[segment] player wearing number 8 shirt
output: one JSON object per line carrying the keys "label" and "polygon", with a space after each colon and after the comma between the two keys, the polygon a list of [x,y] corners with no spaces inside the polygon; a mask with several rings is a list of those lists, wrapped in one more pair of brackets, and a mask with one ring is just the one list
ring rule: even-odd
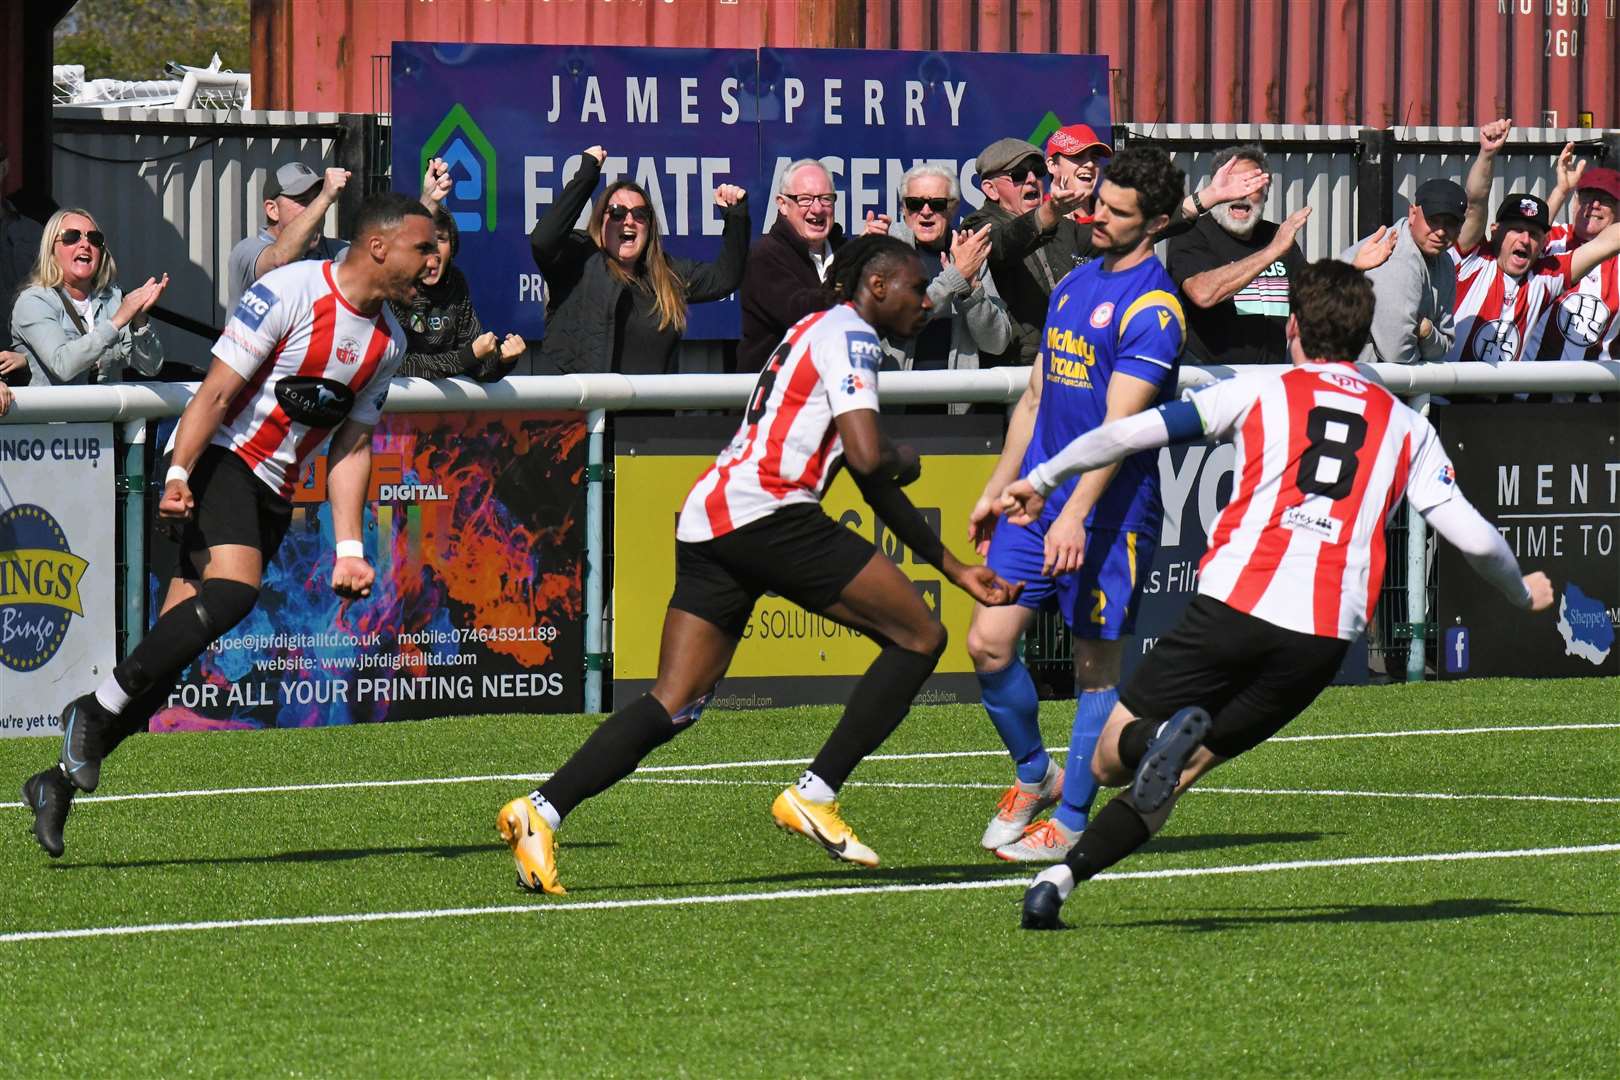
{"label": "player wearing number 8 shirt", "polygon": [[778,795],[770,811],[777,825],[814,840],[836,859],[872,867],[879,859],[844,822],[835,795],[853,768],[894,730],[937,663],[947,636],[907,578],[870,543],[825,515],[819,501],[841,465],[847,465],[868,503],[902,543],[982,604],[1010,604],[1019,593],[984,566],[966,566],[950,555],[900,488],[921,472],[914,452],[888,444],[877,424],[877,371],[883,352],[878,336],[911,337],[923,327],[929,307],[921,262],[912,246],[884,236],[866,236],[841,248],[830,274],[843,303],[795,323],[764,366],[734,439],[690,490],[677,527],[675,585],[663,626],[657,677],[650,693],[614,712],[560,769],[529,796],[512,799],[498,813],[497,828],[514,853],[521,888],[560,894],[554,834],[569,811],[630,774],[647,754],[696,722],[727,669],[758,598],[769,590],[875,640],[881,651],[854,689],[844,715],[799,781]]}
{"label": "player wearing number 8 shirt", "polygon": [[1384,565],[1384,528],[1402,496],[1517,607],[1540,611],[1552,603],[1551,585],[1541,572],[1525,578],[1499,534],[1461,495],[1449,460],[1432,425],[1352,366],[1369,335],[1374,302],[1371,285],[1350,265],[1327,260],[1309,266],[1296,282],[1287,335],[1293,367],[1285,373],[1239,376],[1188,394],[1183,400],[1095,429],[1006,489],[1001,504],[1014,522],[1038,513],[1046,495],[1062,480],[1134,452],[1207,437],[1233,440],[1238,475],[1232,500],[1217,518],[1200,571],[1198,593],[1175,628],[1158,642],[1122,689],[1093,758],[1093,775],[1103,784],[1132,786],[1097,813],[1062,864],[1039,875],[1025,896],[1024,927],[1052,930],[1070,889],[1135,851],[1163,825],[1178,795],[1216,765],[1259,744],[1285,726],[1326,687],[1371,616]]}

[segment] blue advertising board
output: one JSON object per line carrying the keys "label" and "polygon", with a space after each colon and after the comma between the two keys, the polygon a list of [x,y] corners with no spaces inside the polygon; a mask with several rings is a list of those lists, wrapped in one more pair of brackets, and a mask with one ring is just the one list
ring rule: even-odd
{"label": "blue advertising board", "polygon": [[[466,275],[481,318],[493,330],[543,336],[543,286],[529,250],[527,236],[576,169],[580,152],[594,144],[606,148],[604,183],[625,175],[649,189],[669,251],[680,257],[711,260],[718,252],[722,218],[711,197],[716,186],[732,182],[748,189],[756,234],[770,228],[781,169],[796,158],[817,157],[827,164],[840,195],[839,220],[860,222],[868,211],[895,215],[895,189],[904,170],[924,161],[948,162],[960,175],[966,213],[983,202],[972,168],[980,149],[1008,135],[1040,143],[1060,125],[1081,122],[1109,131],[1108,65],[1104,57],[847,50],[712,50],[398,42],[392,58],[392,164],[395,188],[415,195],[427,161],[438,156],[450,162],[455,183],[447,204],[463,234],[457,263]],[[686,337],[729,340],[739,334],[735,299],[693,307]]]}
{"label": "blue advertising board", "polygon": [[[712,198],[715,187],[729,183],[757,191],[758,141],[753,118],[755,57],[753,51],[607,47],[472,45],[395,42],[392,61],[392,166],[396,189],[416,195],[427,162],[437,156],[449,161],[455,183],[446,204],[462,232],[457,265],[465,272],[481,321],[491,329],[537,338],[543,333],[542,283],[528,244],[529,233],[576,171],[582,150],[597,144],[605,148],[604,183],[628,176],[648,190],[671,254],[705,261],[718,255],[723,219]],[[686,335],[697,340],[737,337],[738,317],[734,300],[693,307]]]}
{"label": "blue advertising board", "polygon": [[[943,163],[958,171],[964,215],[984,202],[973,166],[977,156],[987,145],[1005,136],[1026,139],[1040,146],[1059,126],[1084,122],[1106,136],[1110,129],[1107,58],[1101,56],[953,53],[868,50],[760,49],[758,105],[762,168],[773,195],[779,190],[782,170],[795,159],[818,158],[827,166],[840,197],[836,220],[849,232],[859,232],[867,212],[895,215],[899,180],[908,168],[925,161]],[[767,229],[776,216],[773,198],[762,223]]]}

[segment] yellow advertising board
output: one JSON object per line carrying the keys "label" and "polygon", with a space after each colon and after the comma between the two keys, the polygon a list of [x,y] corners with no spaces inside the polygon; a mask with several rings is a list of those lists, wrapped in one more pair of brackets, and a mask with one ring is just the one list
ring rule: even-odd
{"label": "yellow advertising board", "polygon": [[[655,677],[663,616],[674,585],[674,526],[688,489],[713,461],[713,455],[618,455],[614,465],[613,667],[616,696],[644,689]],[[757,603],[716,704],[740,703],[755,706],[840,701],[876,655],[876,647],[867,638],[830,620],[806,612],[783,597],[768,593]],[[830,516],[867,539],[898,564],[946,626],[952,639],[931,683],[918,701],[977,700],[977,687],[964,643],[973,603],[969,596],[945,582],[939,572],[900,544],[862,499],[855,484],[842,475],[829,490],[822,506]],[[967,517],[997,459],[990,453],[924,454],[922,477],[906,490],[923,515],[959,557],[977,559],[966,547]]]}

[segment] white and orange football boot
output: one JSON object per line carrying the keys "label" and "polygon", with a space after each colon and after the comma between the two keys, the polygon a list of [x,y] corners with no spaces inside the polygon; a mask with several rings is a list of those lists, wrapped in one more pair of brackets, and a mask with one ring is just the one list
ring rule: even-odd
{"label": "white and orange football boot", "polygon": [[1055,759],[1050,759],[1045,777],[1039,782],[1030,786],[1018,781],[1004,793],[981,839],[981,847],[993,851],[1019,840],[1037,815],[1058,802],[1063,788],[1065,772]]}
{"label": "white and orange football boot", "polygon": [[841,816],[838,803],[816,803],[805,798],[791,785],[774,800],[771,810],[774,821],[780,828],[803,835],[821,845],[832,858],[868,867],[879,866],[879,857],[871,848],[862,843]]}
{"label": "white and orange football boot", "polygon": [[517,867],[518,884],[526,890],[563,896],[567,892],[560,883],[557,871],[555,832],[542,816],[528,797],[524,796],[512,800],[503,807],[498,816],[497,829],[512,851]]}

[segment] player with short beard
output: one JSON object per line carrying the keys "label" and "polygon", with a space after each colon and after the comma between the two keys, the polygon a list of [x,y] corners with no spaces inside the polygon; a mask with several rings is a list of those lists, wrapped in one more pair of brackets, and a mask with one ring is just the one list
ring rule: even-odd
{"label": "player with short beard", "polygon": [[[1124,642],[1131,632],[1162,521],[1156,460],[1144,454],[1057,491],[1040,518],[1027,526],[996,525],[995,503],[1005,485],[1089,429],[1171,399],[1184,340],[1184,316],[1173,284],[1151,250],[1182,197],[1184,174],[1157,148],[1130,148],[1114,157],[1098,190],[1088,241],[1102,257],[1068,272],[1053,291],[1028,387],[1015,408],[1001,455],[969,520],[973,541],[988,544],[987,562],[1001,577],[1026,583],[1017,606],[975,609],[967,640],[986,710],[1010,754],[1016,775],[980,840],[983,847],[1010,861],[1060,860],[1083,828],[1096,788],[1089,769],[1091,747],[1116,699]],[[1077,703],[1066,771],[1049,757],[1041,740],[1035,684],[1017,654],[1017,644],[1039,608],[1057,607],[1073,634]],[[1030,824],[1042,809],[1060,803],[1052,819]]]}
{"label": "player with short beard", "polygon": [[365,495],[369,487],[371,435],[405,346],[405,335],[386,302],[409,302],[438,257],[431,216],[421,202],[386,193],[366,200],[357,215],[354,241],[342,262],[295,261],[251,282],[213,349],[213,362],[173,433],[153,548],[174,558],[161,616],[138,645],[93,692],[72,700],[62,714],[63,739],[58,761],[23,783],[23,802],[34,814],[34,838],[52,858],[63,854],[63,829],[75,792],[97,789],[103,759],[165,703],[186,667],[253,610],[266,564],[275,556],[292,518],[292,495],[304,462],[330,431],[328,487],[336,549],[330,587],[346,599],[368,597],[374,577],[361,540]]}

